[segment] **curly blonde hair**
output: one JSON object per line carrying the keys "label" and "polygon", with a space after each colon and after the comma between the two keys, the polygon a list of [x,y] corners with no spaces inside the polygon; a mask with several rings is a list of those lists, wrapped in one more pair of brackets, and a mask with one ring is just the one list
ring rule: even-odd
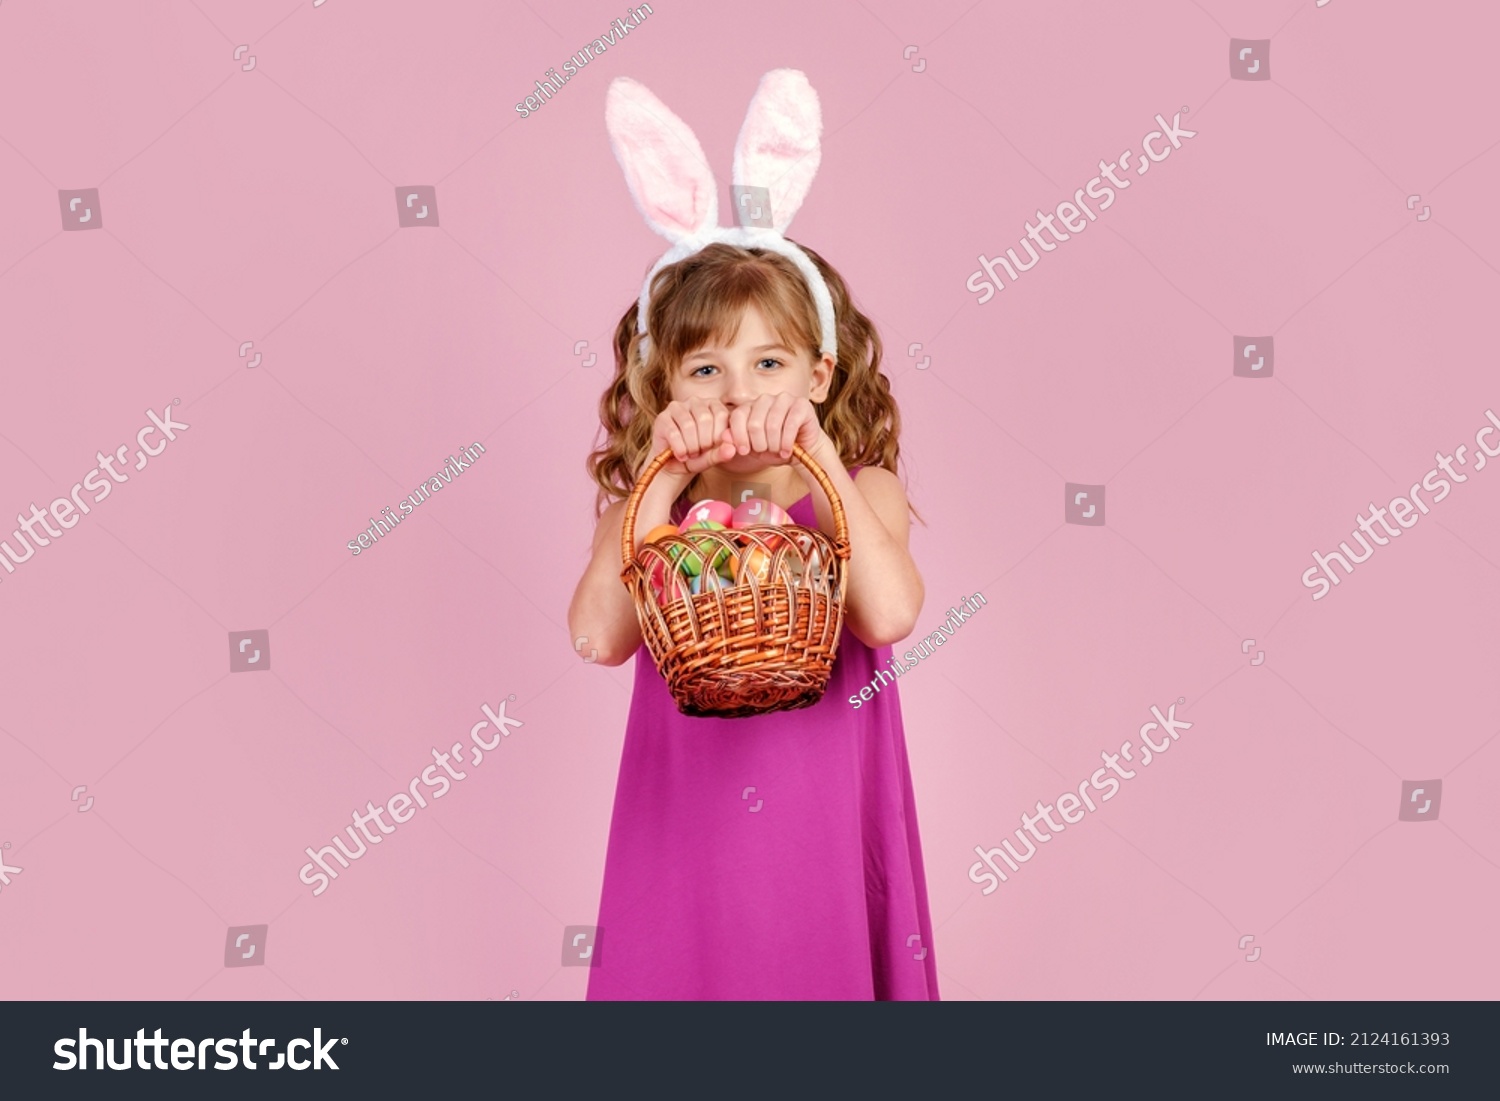
{"label": "curly blonde hair", "polygon": [[[586,470],[597,485],[595,519],[612,500],[628,498],[652,445],[654,420],[670,401],[670,373],[687,355],[709,343],[728,343],[736,333],[745,307],[754,303],[783,342],[820,359],[820,332],[816,311],[802,275],[785,256],[769,250],[715,243],[660,271],[651,283],[648,355],[642,363],[637,322],[638,305],[633,303],[620,320],[614,336],[615,376],[599,401],[599,413],[604,439],[586,459]],[[883,344],[872,322],[856,308],[840,275],[813,250],[800,245],[827,283],[835,313],[838,355],[827,398],[816,406],[819,424],[835,445],[843,465],[879,466],[896,473],[899,452],[900,414],[880,365]],[[681,495],[690,501],[697,488],[696,478]]]}

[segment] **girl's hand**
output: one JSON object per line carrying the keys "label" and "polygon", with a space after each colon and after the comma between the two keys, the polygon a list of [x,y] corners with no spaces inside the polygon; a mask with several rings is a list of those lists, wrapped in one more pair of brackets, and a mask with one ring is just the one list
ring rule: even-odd
{"label": "girl's hand", "polygon": [[727,406],[715,399],[690,398],[684,401],[671,401],[654,420],[652,445],[646,459],[648,463],[664,449],[671,448],[674,458],[664,465],[663,474],[693,477],[710,466],[733,457],[735,447],[724,437],[731,416]]}
{"label": "girl's hand", "polygon": [[818,421],[816,409],[808,398],[781,393],[776,395],[764,394],[751,403],[737,407],[728,415],[728,430],[737,454],[753,456],[769,465],[784,463],[791,457],[794,442],[810,453],[816,453],[822,440],[827,439]]}

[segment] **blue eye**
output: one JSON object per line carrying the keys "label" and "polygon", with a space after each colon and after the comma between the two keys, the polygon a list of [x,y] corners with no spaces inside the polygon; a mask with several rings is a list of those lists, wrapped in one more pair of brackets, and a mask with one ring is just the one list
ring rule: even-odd
{"label": "blue eye", "polygon": [[[698,372],[711,369],[717,369],[713,364],[704,364],[690,370],[689,377],[703,377]],[[772,357],[768,357],[758,361],[757,366],[767,363],[773,364],[777,367],[784,366],[783,362],[778,359]]]}

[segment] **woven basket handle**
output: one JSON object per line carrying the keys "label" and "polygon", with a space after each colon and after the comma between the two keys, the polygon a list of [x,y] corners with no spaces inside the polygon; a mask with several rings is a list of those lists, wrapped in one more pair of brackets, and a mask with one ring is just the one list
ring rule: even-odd
{"label": "woven basket handle", "polygon": [[[642,471],[627,501],[621,535],[621,550],[623,571],[627,576],[634,562],[635,521],[640,502],[646,488],[657,473],[673,456],[672,448],[666,448]],[[832,509],[836,532],[833,542],[835,554],[846,561],[850,556],[847,521],[841,499],[824,471],[799,444],[793,443],[792,457],[811,472],[829,500]]]}

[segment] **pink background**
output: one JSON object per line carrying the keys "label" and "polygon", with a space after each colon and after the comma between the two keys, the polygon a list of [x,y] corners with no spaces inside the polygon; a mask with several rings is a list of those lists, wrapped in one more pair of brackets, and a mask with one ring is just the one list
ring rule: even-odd
{"label": "pink background", "polygon": [[[791,232],[833,262],[880,329],[904,422],[902,475],[927,522],[911,538],[929,592],[920,635],[976,589],[990,602],[900,684],[945,999],[1417,999],[1497,996],[1500,815],[1484,777],[1500,770],[1500,470],[1479,472],[1316,603],[1298,578],[1373,503],[1389,502],[1500,410],[1494,319],[1500,280],[1496,16],[1487,5],[1295,0],[1110,3],[666,3],[526,120],[511,107],[626,5],[187,0],[120,4],[5,0],[0,13],[0,520],[52,501],[172,401],[189,431],[0,584],[0,860],[20,869],[0,891],[0,997],[13,998],[581,999],[588,970],[561,965],[564,927],[594,922],[632,670],[581,663],[565,615],[590,542],[592,489],[583,472],[615,325],[664,245],[635,212],[603,130],[603,95],[614,76],[639,78],[694,127],[719,179],[727,223],[731,147],[760,73],[784,65],[808,73],[824,110],[823,167]],[[401,826],[316,898],[297,871],[368,799],[380,804],[509,695],[522,726],[446,797]],[[1165,755],[985,897],[966,871],[1031,809],[1080,782],[1176,698],[1192,726]],[[1088,227],[982,306],[964,286],[980,252],[993,257],[1149,131],[1181,110],[1191,137]],[[358,559],[345,543],[474,440],[489,452]],[[1233,377],[1234,336],[1275,337],[1272,378]],[[1269,39],[1269,81],[1230,79],[1230,38]],[[1064,522],[1065,484],[1106,486],[1104,526]],[[1397,821],[1403,781],[1442,782],[1437,820]],[[268,630],[270,670],[229,672],[231,637]],[[435,187],[434,233],[397,224],[398,192]],[[97,188],[97,231],[65,232],[63,191]],[[229,929],[267,924],[256,966],[223,966]]]}

